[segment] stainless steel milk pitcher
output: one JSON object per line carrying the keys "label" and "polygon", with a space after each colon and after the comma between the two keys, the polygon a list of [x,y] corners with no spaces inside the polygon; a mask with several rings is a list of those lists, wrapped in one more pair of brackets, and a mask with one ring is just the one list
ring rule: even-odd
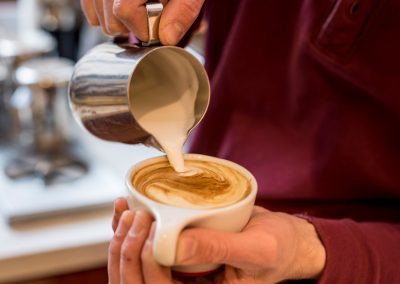
{"label": "stainless steel milk pitcher", "polygon": [[[153,88],[162,87],[164,96],[171,96],[171,100],[176,99],[174,92],[178,85],[189,86],[196,84],[196,98],[194,106],[194,123],[191,129],[197,125],[203,116],[208,106],[210,90],[208,77],[202,64],[191,54],[182,48],[173,46],[154,46],[153,44],[158,42],[158,24],[162,9],[162,3],[148,3],[146,7],[148,11],[149,43],[139,45],[124,43],[104,43],[94,48],[80,60],[76,65],[70,82],[69,91],[70,106],[76,119],[92,134],[104,140],[133,144],[141,143],[161,149],[159,143],[140,124],[135,117],[135,110],[142,108],[134,99],[146,90],[146,94]],[[157,99],[150,96],[147,104]]]}

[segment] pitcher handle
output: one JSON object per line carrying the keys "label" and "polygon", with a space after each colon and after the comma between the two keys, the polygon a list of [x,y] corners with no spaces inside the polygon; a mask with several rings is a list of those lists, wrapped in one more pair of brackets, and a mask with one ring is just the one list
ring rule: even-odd
{"label": "pitcher handle", "polygon": [[142,46],[158,45],[160,43],[159,38],[159,25],[160,19],[163,9],[163,5],[162,3],[154,2],[148,2],[150,3],[146,3],[147,17],[148,26],[149,40],[146,42],[141,42]]}

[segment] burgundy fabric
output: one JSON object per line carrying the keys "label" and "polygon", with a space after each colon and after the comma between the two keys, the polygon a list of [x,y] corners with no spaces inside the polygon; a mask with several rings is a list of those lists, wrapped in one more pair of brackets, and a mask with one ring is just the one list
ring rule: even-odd
{"label": "burgundy fabric", "polygon": [[343,219],[339,221],[323,219],[311,219],[311,221],[317,228],[322,241],[327,250],[327,257],[325,270],[319,282],[326,283],[399,283],[399,253],[400,246],[399,237],[400,225],[380,223],[357,223],[352,220],[347,219]]}
{"label": "burgundy fabric", "polygon": [[305,213],[318,218],[312,219],[327,249],[327,264],[321,283],[400,283],[400,229],[395,224],[400,222],[400,0],[308,0],[298,1],[212,0],[207,2],[206,15],[209,22],[209,30],[206,49],[206,67],[211,79],[211,103],[205,118],[197,128],[192,141],[191,152],[204,153],[232,160],[246,167],[256,176],[259,186],[257,202],[270,209],[295,213]]}

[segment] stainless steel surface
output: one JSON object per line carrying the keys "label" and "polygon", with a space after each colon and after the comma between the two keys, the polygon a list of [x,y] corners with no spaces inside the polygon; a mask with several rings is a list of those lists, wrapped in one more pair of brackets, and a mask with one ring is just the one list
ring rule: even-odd
{"label": "stainless steel surface", "polygon": [[[134,116],[131,103],[132,99],[143,89],[156,87],[161,82],[168,84],[167,88],[174,89],[175,84],[181,80],[189,83],[197,81],[199,86],[195,103],[195,121],[193,128],[197,125],[203,116],[208,106],[210,90],[208,78],[203,66],[193,55],[181,48],[169,46],[149,47],[144,48],[129,44],[118,45],[110,43],[105,43],[96,47],[79,61],[75,67],[71,80],[69,91],[70,105],[77,120],[92,134],[104,140],[135,144],[141,143],[161,149],[157,141],[139,125]],[[189,66],[193,72],[185,72],[181,78],[172,74],[183,74],[173,69],[182,67]],[[142,80],[134,80],[142,71],[145,64],[148,72]],[[160,62],[178,62],[174,65],[160,67]],[[166,78],[154,77],[160,70],[164,72],[160,76]],[[170,81],[171,75],[175,78]]]}
{"label": "stainless steel surface", "polygon": [[6,164],[5,169],[5,173],[10,179],[15,180],[31,178],[38,178],[43,182],[45,186],[50,186],[63,183],[69,183],[83,177],[89,170],[86,162],[73,153],[66,151],[60,151],[58,152],[40,153],[32,152],[20,153]]}
{"label": "stainless steel surface", "polygon": [[5,114],[7,114],[6,103],[5,95],[6,89],[6,82],[8,75],[7,69],[5,65],[0,59],[0,143],[5,140],[7,128],[9,124],[8,120],[9,116]]}
{"label": "stainless steel surface", "polygon": [[17,33],[3,32],[0,36],[0,58],[6,59],[18,62],[51,52],[55,48],[56,44],[54,39],[47,33],[42,31],[37,30],[24,33]]}
{"label": "stainless steel surface", "polygon": [[[61,153],[56,157],[50,157],[50,155],[22,152],[12,147],[0,147],[0,216],[6,221],[13,224],[21,222],[45,219],[60,215],[67,219],[69,214],[80,211],[88,211],[103,207],[111,207],[114,200],[119,196],[124,196],[124,187],[120,185],[123,175],[111,165],[104,162],[102,155],[92,149],[97,145],[91,141],[91,145],[82,143],[76,144],[66,156]],[[15,161],[12,168],[10,161]],[[81,135],[80,142],[84,139]],[[13,178],[8,174],[14,174]],[[6,172],[11,170],[14,172]]]}
{"label": "stainless steel surface", "polygon": [[[4,63],[0,60],[0,83],[4,83],[5,79],[6,81],[7,75],[7,69]],[[1,93],[1,89],[0,91]]]}
{"label": "stainless steel surface", "polygon": [[[156,72],[160,70],[157,64],[163,58],[188,65],[193,69],[195,76],[191,78],[190,74],[185,74],[184,78],[176,77],[174,81],[170,81],[171,87],[179,80],[197,81],[199,85],[195,107],[195,123],[193,127],[200,121],[207,108],[209,100],[209,81],[203,66],[195,57],[181,48],[168,46],[154,47],[145,48],[127,44],[117,45],[110,43],[105,43],[96,47],[79,61],[75,67],[71,80],[69,91],[70,105],[77,120],[92,134],[104,140],[135,144],[141,143],[160,148],[156,140],[138,124],[134,117],[130,103],[132,97],[136,95],[135,90],[155,87],[161,81],[153,76]],[[152,68],[145,80],[135,82],[135,75],[141,72],[144,64],[150,64]],[[169,78],[174,72],[173,68],[163,68],[167,74],[160,75]]]}
{"label": "stainless steel surface", "polygon": [[149,38],[147,42],[142,42],[143,47],[144,46],[148,46],[152,45],[159,44],[159,36],[158,32],[159,26],[160,17],[163,10],[163,5],[160,3],[147,3],[146,5],[148,25],[148,32]]}
{"label": "stainless steel surface", "polygon": [[31,60],[21,65],[17,70],[15,75],[17,83],[20,85],[31,86],[38,86],[44,88],[53,86],[56,87],[67,87],[72,74],[74,65],[73,61],[64,58],[50,57],[45,58],[40,58]]}
{"label": "stainless steel surface", "polygon": [[17,127],[17,134],[19,145],[24,146],[30,146],[31,142],[37,152],[50,152],[58,151],[64,147],[68,143],[69,137],[69,127],[71,120],[67,98],[67,89],[69,80],[73,70],[73,62],[67,59],[53,58],[39,58],[28,61],[20,66],[16,71],[16,81],[19,86],[13,94],[10,100],[10,108],[12,115]]}

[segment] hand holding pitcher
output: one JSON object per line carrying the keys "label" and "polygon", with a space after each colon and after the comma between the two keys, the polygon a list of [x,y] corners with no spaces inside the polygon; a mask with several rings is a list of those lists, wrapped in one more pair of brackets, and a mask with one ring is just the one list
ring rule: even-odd
{"label": "hand holding pitcher", "polygon": [[181,47],[153,45],[158,42],[158,29],[159,19],[162,13],[162,4],[146,4],[148,33],[148,41],[140,45],[132,44],[127,42],[117,43],[108,42],[95,47],[76,64],[70,83],[69,91],[70,105],[76,119],[92,134],[104,140],[133,144],[140,143],[163,150],[169,155],[167,145],[162,145],[165,138],[156,135],[155,128],[162,129],[171,136],[178,123],[182,125],[177,129],[182,137],[179,147],[183,146],[189,133],[201,120],[208,106],[210,93],[209,80],[203,65],[191,54]]}
{"label": "hand holding pitcher", "polygon": [[[149,38],[147,20],[147,13],[145,5],[147,1],[143,0],[81,0],[82,7],[86,16],[90,24],[94,26],[101,26],[104,33],[114,36],[127,34],[132,31],[141,41],[147,42]],[[176,0],[172,1],[166,0],[161,1],[165,8],[160,19],[159,32],[160,41],[164,45],[176,45],[194,22],[198,15],[205,0]]]}

